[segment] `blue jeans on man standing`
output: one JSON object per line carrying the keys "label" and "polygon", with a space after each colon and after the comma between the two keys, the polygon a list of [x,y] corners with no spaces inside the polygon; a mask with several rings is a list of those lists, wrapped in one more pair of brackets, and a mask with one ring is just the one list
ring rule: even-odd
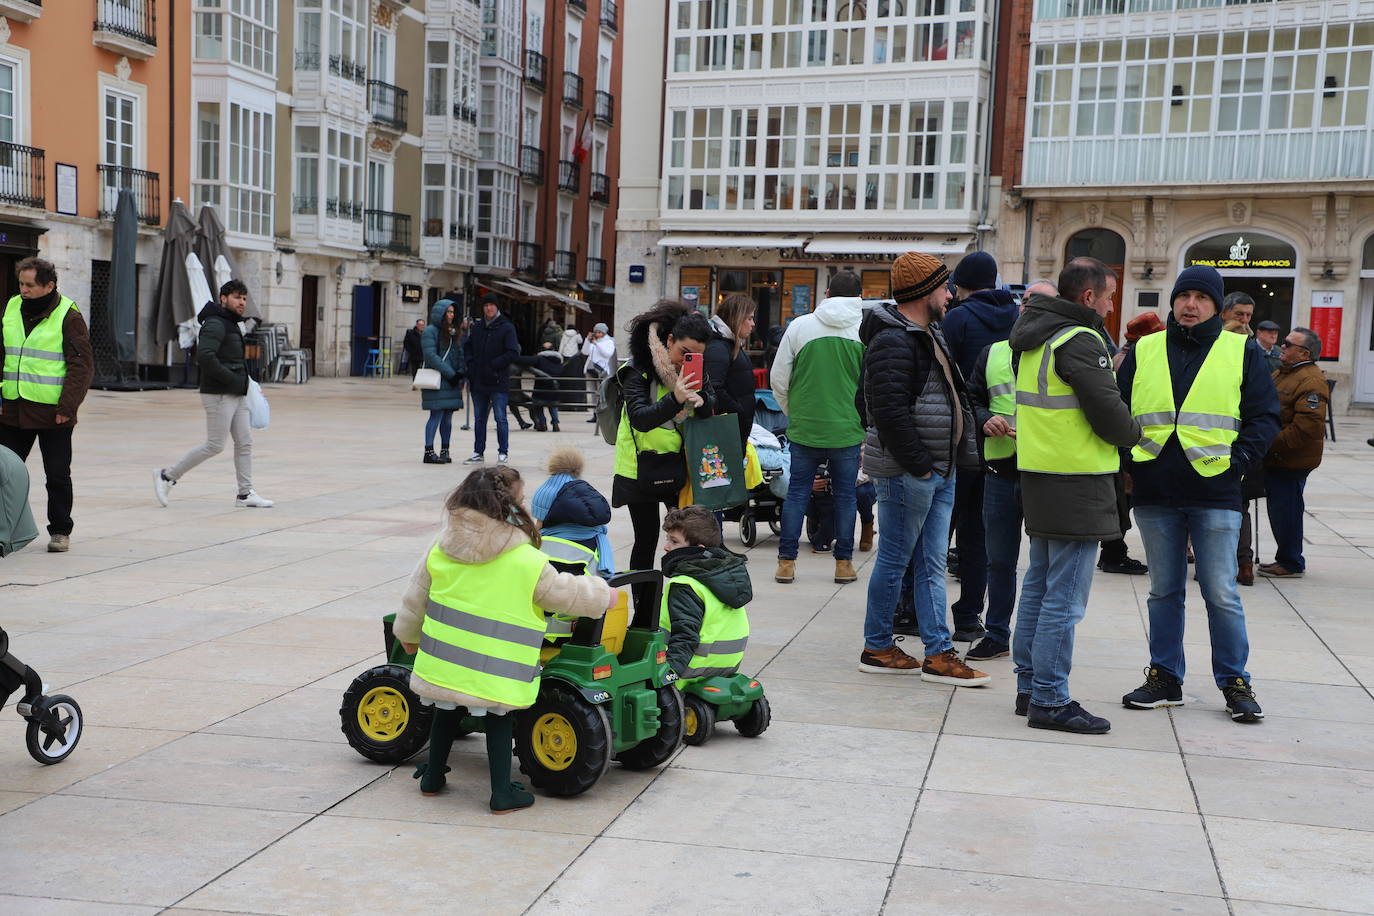
{"label": "blue jeans on man standing", "polygon": [[1042,707],[1059,707],[1071,702],[1068,680],[1072,665],[1075,626],[1084,616],[1093,578],[1098,545],[1096,541],[1065,541],[1031,536],[1030,541],[1030,562],[1022,587],[1013,643],[1013,653],[1018,693],[1029,693],[1033,704]]}
{"label": "blue jeans on man standing", "polygon": [[498,450],[502,455],[508,453],[509,432],[508,417],[508,391],[478,391],[474,389],[472,393],[475,414],[474,425],[474,454],[484,454],[486,445],[488,415],[494,412],[497,432]]}
{"label": "blue jeans on man standing", "polygon": [[945,478],[933,473],[924,479],[905,474],[899,477],[872,479],[877,492],[878,525],[881,532],[868,589],[864,633],[865,649],[878,652],[893,646],[893,617],[908,567],[915,563],[913,593],[918,626],[927,656],[940,655],[953,647],[946,619],[945,559],[949,521],[954,501],[955,475]]}
{"label": "blue jeans on man standing", "polygon": [[985,532],[987,559],[987,604],[985,627],[989,637],[1007,645],[1011,643],[1010,625],[1016,600],[1016,580],[1023,520],[1019,479],[987,473],[984,479],[984,498],[982,510]]}
{"label": "blue jeans on man standing", "polygon": [[782,509],[778,554],[780,559],[796,559],[804,520],[811,496],[814,478],[820,463],[828,462],[834,503],[835,535],[833,553],[835,560],[852,560],[856,507],[855,488],[859,465],[860,445],[842,448],[814,448],[793,442],[789,444],[790,460],[788,490]]}
{"label": "blue jeans on man standing", "polygon": [[1311,470],[1270,467],[1265,469],[1265,483],[1267,494],[1267,513],[1276,544],[1275,562],[1292,572],[1305,572],[1305,559],[1302,552],[1305,484]]}
{"label": "blue jeans on man standing", "polygon": [[1227,508],[1135,506],[1136,524],[1145,546],[1150,580],[1148,605],[1151,665],[1182,681],[1185,675],[1184,638],[1185,604],[1188,577],[1187,546],[1190,540],[1195,558],[1194,568],[1207,611],[1214,678],[1219,687],[1231,685],[1238,677],[1250,682],[1245,666],[1248,659],[1248,637],[1236,579],[1237,571],[1236,549],[1242,513]]}
{"label": "blue jeans on man standing", "polygon": [[984,497],[984,471],[978,469],[959,472],[956,488],[957,518],[954,523],[953,535],[958,551],[958,572],[961,594],[949,607],[956,630],[975,629],[979,626],[983,611],[987,582],[989,557],[982,508]]}

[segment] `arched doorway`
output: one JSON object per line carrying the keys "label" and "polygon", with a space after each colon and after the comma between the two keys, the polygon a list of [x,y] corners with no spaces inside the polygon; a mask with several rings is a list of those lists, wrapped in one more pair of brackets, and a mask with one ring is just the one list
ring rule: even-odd
{"label": "arched doorway", "polygon": [[1293,297],[1297,272],[1296,253],[1293,246],[1283,239],[1257,232],[1232,231],[1199,240],[1186,249],[1183,266],[1207,265],[1217,268],[1224,279],[1226,292],[1246,292],[1255,300],[1256,308],[1251,323],[1252,328],[1262,320],[1272,320],[1280,325],[1282,335],[1293,327]]}
{"label": "arched doorway", "polygon": [[1117,277],[1117,287],[1113,297],[1113,310],[1103,321],[1113,341],[1120,342],[1120,331],[1126,245],[1123,237],[1114,231],[1100,227],[1082,230],[1071,237],[1065,245],[1065,264],[1075,258],[1088,256],[1100,260],[1113,270]]}

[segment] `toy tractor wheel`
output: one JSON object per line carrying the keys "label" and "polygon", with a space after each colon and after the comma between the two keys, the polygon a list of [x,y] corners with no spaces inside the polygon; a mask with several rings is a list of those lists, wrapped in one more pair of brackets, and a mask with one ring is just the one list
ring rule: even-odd
{"label": "toy tractor wheel", "polygon": [[684,710],[680,691],[670,685],[655,690],[659,716],[660,728],[656,734],[633,747],[618,754],[617,759],[627,770],[643,770],[657,766],[671,757],[682,741],[684,726]]}
{"label": "toy tractor wheel", "polygon": [[571,688],[560,684],[547,681],[534,705],[521,713],[517,719],[514,744],[520,767],[534,786],[556,796],[575,796],[592,787],[608,768],[612,754],[612,734],[609,719],[602,708],[587,701]]}
{"label": "toy tractor wheel", "polygon": [[412,756],[425,746],[429,738],[434,707],[422,705],[409,686],[409,671],[401,666],[384,665],[369,669],[356,677],[344,695],[340,710],[341,728],[350,745],[365,758],[385,764],[399,764]]}
{"label": "toy tractor wheel", "polygon": [[29,754],[38,762],[47,765],[59,763],[72,753],[80,739],[83,728],[82,711],[74,699],[64,694],[40,699],[35,705],[41,704],[41,709],[34,709],[33,718],[29,720],[26,732],[26,743]]}
{"label": "toy tractor wheel", "polygon": [[757,522],[753,510],[746,508],[742,513],[739,520],[740,539],[745,548],[752,548],[757,543]]}
{"label": "toy tractor wheel", "polygon": [[753,703],[748,712],[734,721],[734,725],[741,736],[753,738],[761,735],[768,727],[771,721],[771,710],[766,697],[761,697]]}
{"label": "toy tractor wheel", "polygon": [[714,707],[700,698],[690,694],[684,694],[685,717],[684,722],[684,743],[690,746],[698,746],[707,742],[712,735],[716,719]]}

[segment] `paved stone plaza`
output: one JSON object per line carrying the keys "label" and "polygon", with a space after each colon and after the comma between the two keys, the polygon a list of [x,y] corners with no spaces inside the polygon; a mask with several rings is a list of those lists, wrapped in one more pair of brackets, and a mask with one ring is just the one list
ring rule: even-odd
{"label": "paved stone plaza", "polygon": [[[756,592],[746,670],[763,678],[775,717],[764,737],[744,740],[730,727],[656,771],[633,773],[614,766],[593,790],[571,801],[541,797],[530,811],[490,816],[483,742],[471,737],[455,745],[448,791],[422,799],[410,767],[368,763],[339,734],[340,695],[355,674],[380,660],[381,625],[440,521],[441,499],[466,469],[420,464],[423,416],[404,380],[316,380],[305,386],[270,386],[274,427],[257,435],[255,484],[275,509],[237,510],[228,453],[187,475],[164,510],[152,499],[151,472],[199,441],[204,418],[195,392],[91,393],[76,436],[76,526],[69,555],[45,554],[46,535],[0,565],[0,614],[15,653],[83,706],[88,728],[74,755],[53,768],[31,762],[12,705],[0,718],[0,914],[268,913],[915,913],[1310,914],[1317,911],[1374,912],[1374,515],[1374,419],[1339,421],[1340,439],[1308,486],[1308,578],[1243,588],[1262,725],[1233,725],[1208,674],[1207,629],[1195,589],[1190,604],[1188,706],[1170,711],[1124,711],[1118,698],[1142,680],[1146,578],[1098,574],[1076,647],[1073,694],[1114,725],[1104,738],[1031,731],[1012,712],[1011,661],[988,662],[992,686],[965,690],[858,672],[865,584],[833,585],[830,557],[803,554],[794,586],[773,583],[774,538],[750,552]],[[512,462],[537,483],[543,455],[557,442],[584,446],[595,483],[609,493],[610,450],[572,413],[559,433],[512,432]],[[613,537],[628,556],[629,524],[620,516]],[[466,456],[471,434],[456,431],[455,456]],[[41,468],[31,459],[41,509]]]}

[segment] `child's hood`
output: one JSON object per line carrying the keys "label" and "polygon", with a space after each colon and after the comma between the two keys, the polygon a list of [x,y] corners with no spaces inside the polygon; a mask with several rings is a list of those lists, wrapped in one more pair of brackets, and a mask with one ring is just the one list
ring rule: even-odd
{"label": "child's hood", "polygon": [[744,557],[721,547],[713,548],[689,547],[670,552],[663,559],[663,573],[668,577],[680,575],[688,576],[698,581],[714,594],[716,598],[729,607],[738,608],[746,607],[752,600],[752,587]]}
{"label": "child's hood", "polygon": [[487,562],[516,547],[529,542],[529,538],[523,530],[506,522],[496,520],[470,509],[461,508],[449,514],[448,522],[438,539],[438,545],[443,552],[455,561],[466,564],[479,564]]}

